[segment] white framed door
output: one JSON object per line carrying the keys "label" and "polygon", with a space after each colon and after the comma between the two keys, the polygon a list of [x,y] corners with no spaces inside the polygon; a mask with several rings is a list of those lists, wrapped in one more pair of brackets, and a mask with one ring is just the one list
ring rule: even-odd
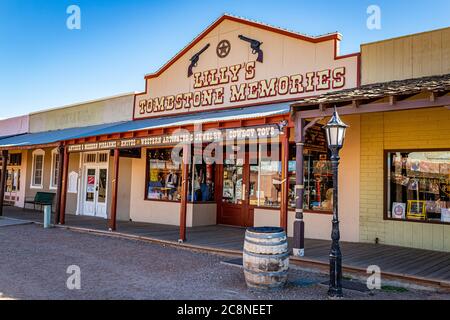
{"label": "white framed door", "polygon": [[83,215],[93,216],[98,217],[107,218],[107,214],[108,170],[107,166],[93,166],[89,165],[84,167],[84,173],[83,200]]}

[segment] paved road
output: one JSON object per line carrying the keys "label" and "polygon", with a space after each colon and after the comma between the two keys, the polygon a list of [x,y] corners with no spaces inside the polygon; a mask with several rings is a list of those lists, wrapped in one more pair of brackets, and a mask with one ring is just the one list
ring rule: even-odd
{"label": "paved road", "polygon": [[[326,276],[299,270],[290,270],[290,285],[283,291],[258,293],[247,290],[244,279],[242,269],[220,263],[230,258],[142,242],[94,235],[59,229],[46,230],[35,225],[0,227],[0,296],[16,299],[326,299],[326,287],[317,283],[326,280]],[[432,292],[409,290],[403,293],[380,291],[371,294],[352,291],[345,291],[346,299],[449,299],[450,295]],[[79,266],[81,271],[81,290],[69,290],[65,284],[69,276],[66,272],[70,265]],[[293,284],[302,279],[302,285]],[[304,286],[309,281],[314,284]]]}

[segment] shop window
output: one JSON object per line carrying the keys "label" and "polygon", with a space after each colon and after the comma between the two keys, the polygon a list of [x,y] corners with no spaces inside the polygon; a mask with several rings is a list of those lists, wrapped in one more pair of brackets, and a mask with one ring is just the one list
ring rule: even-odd
{"label": "shop window", "polygon": [[[329,152],[322,151],[305,148],[304,155],[304,210],[324,212],[332,212],[333,204],[333,176]],[[296,150],[295,145],[290,145],[289,176],[289,207],[295,208],[296,204],[295,198],[296,172]]]}
{"label": "shop window", "polygon": [[12,166],[21,166],[22,156],[22,154],[20,153],[16,153],[14,154],[10,154],[9,157],[9,165]]}
{"label": "shop window", "polygon": [[99,153],[98,156],[98,163],[106,163],[108,162],[108,158],[109,154],[107,153]]}
{"label": "shop window", "polygon": [[215,175],[215,164],[206,164],[200,155],[196,160],[195,156],[193,160],[193,165],[190,165],[189,172],[189,188],[188,201],[195,202],[209,202],[214,201],[215,183],[214,185]]}
{"label": "shop window", "polygon": [[57,189],[58,184],[59,168],[59,161],[60,157],[59,156],[58,149],[54,149],[52,152],[51,172],[51,179],[50,188],[53,189]]}
{"label": "shop window", "polygon": [[266,153],[260,144],[259,151],[259,156],[252,159],[250,166],[250,174],[249,195],[250,205],[265,207],[270,207],[279,208],[281,201],[281,184],[282,186],[281,171],[280,150],[278,146],[271,148],[270,144]]}
{"label": "shop window", "polygon": [[181,183],[182,177],[181,164],[174,163],[171,158],[172,149],[154,149],[150,150],[147,150],[147,159],[146,200],[152,200],[181,201]]}
{"label": "shop window", "polygon": [[44,163],[44,159],[45,153],[44,151],[40,149],[33,152],[32,157],[32,175],[31,188],[42,188],[43,186],[43,179]]}
{"label": "shop window", "polygon": [[244,161],[241,159],[225,159],[223,166],[223,179],[222,200],[224,203],[235,204],[241,204],[244,199],[245,190],[244,187],[245,186],[243,178],[244,176]]}
{"label": "shop window", "polygon": [[391,219],[443,223],[450,223],[450,151],[424,151],[402,152],[386,152],[387,162],[386,182],[387,202],[386,204],[387,218]]}
{"label": "shop window", "polygon": [[20,168],[15,167],[17,168],[9,168],[7,171],[7,179],[5,189],[5,191],[9,193],[14,192],[19,192],[20,190],[20,176],[21,172]]}
{"label": "shop window", "polygon": [[88,153],[84,155],[85,159],[84,160],[85,163],[96,163],[97,155],[97,153]]}

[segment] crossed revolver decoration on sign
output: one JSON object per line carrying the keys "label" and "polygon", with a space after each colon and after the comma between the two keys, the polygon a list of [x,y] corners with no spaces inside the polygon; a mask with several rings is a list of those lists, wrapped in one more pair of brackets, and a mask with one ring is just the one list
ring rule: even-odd
{"label": "crossed revolver decoration on sign", "polygon": [[[263,59],[264,55],[261,46],[263,43],[257,40],[241,35],[238,35],[239,39],[249,43],[253,54],[258,56],[257,57],[256,61],[263,63]],[[206,45],[190,59],[190,64],[188,68],[188,77],[191,77],[193,74],[193,68],[197,67],[200,57],[210,46],[209,42],[207,45]],[[231,49],[231,45],[229,41],[223,40],[218,44],[216,51],[217,55],[221,58],[225,58],[230,53]]]}

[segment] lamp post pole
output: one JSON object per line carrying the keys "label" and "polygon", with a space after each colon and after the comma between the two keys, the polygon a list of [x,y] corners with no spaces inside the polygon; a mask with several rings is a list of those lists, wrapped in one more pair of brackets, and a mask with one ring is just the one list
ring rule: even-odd
{"label": "lamp post pole", "polygon": [[331,235],[332,243],[330,254],[330,281],[328,294],[329,296],[338,298],[343,296],[342,287],[342,255],[339,242],[340,240],[339,219],[338,208],[338,169],[340,157],[339,156],[339,148],[334,148],[331,150],[332,154],[331,159],[333,175],[333,186],[334,190],[333,195],[333,210],[332,231]]}
{"label": "lamp post pole", "polygon": [[340,238],[338,204],[338,170],[340,157],[339,156],[339,152],[343,145],[345,137],[345,133],[348,126],[343,122],[341,120],[335,107],[333,115],[329,122],[323,127],[326,131],[328,146],[331,152],[331,159],[333,178],[333,214],[331,238],[332,242],[330,254],[330,280],[328,294],[329,298],[339,298],[343,296],[342,287],[342,255],[339,242]]}

